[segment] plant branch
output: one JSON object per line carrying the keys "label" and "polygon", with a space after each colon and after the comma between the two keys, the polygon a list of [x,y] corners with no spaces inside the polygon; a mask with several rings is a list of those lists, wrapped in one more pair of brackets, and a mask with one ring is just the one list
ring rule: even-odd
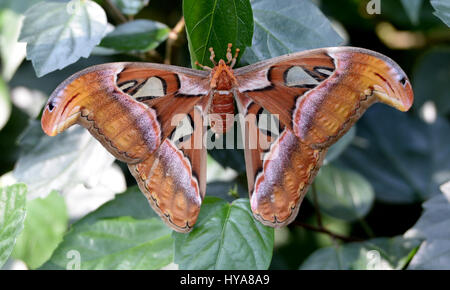
{"label": "plant branch", "polygon": [[184,17],[181,17],[177,24],[175,26],[169,33],[169,35],[166,44],[166,55],[164,61],[165,64],[171,64],[172,62],[173,53],[176,47],[180,45],[180,41],[179,41],[181,33],[184,33],[185,23]]}
{"label": "plant branch", "polygon": [[313,197],[313,201],[315,210],[316,217],[318,226],[315,226],[301,222],[297,221],[293,221],[293,225],[299,226],[304,228],[310,230],[326,234],[333,238],[333,240],[337,239],[348,242],[362,241],[363,239],[355,237],[341,235],[336,233],[332,232],[323,226],[322,218],[319,205],[316,186],[314,182],[311,187],[311,193]]}
{"label": "plant branch", "polygon": [[109,0],[105,0],[105,4],[106,8],[110,14],[118,24],[126,23],[127,21],[127,19],[117,7]]}

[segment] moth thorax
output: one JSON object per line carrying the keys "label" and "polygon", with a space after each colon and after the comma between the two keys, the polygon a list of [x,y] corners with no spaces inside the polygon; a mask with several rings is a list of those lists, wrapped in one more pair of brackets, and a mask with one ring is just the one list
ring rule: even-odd
{"label": "moth thorax", "polygon": [[227,66],[222,66],[224,67],[216,67],[213,71],[213,76],[211,80],[211,88],[218,90],[229,90],[233,87],[236,82],[236,80],[231,69]]}
{"label": "moth thorax", "polygon": [[217,81],[217,87],[215,87],[219,90],[229,90],[231,89],[233,84],[233,80],[230,76],[226,71],[223,71]]}

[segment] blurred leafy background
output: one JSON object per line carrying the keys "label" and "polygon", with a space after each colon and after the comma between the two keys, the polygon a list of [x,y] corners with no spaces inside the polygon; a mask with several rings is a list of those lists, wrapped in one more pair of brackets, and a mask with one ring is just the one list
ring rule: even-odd
{"label": "blurred leafy background", "polygon": [[[0,264],[5,269],[346,269],[450,269],[450,184],[450,106],[450,2],[446,0],[323,0],[319,1],[299,0],[186,0],[182,1],[142,0],[78,0],[70,1],[0,0]],[[244,158],[240,150],[216,149],[209,151],[207,194],[195,229],[189,234],[172,233],[152,211],[124,164],[118,162],[82,128],[75,127],[54,138],[47,137],[40,128],[39,116],[49,94],[68,76],[90,65],[116,61],[150,61],[190,67],[196,60],[210,66],[208,47],[214,47],[217,55],[223,58],[229,41],[242,49],[240,66],[283,54],[319,47],[346,45],[368,48],[387,55],[400,64],[410,78],[415,92],[415,104],[407,114],[381,105],[371,107],[353,129],[332,147],[294,223],[285,228],[273,230],[253,221],[247,199]]]}

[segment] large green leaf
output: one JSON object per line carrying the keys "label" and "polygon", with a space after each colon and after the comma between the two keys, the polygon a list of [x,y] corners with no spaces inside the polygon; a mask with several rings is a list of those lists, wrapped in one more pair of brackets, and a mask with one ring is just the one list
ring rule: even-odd
{"label": "large green leaf", "polygon": [[225,56],[228,43],[232,43],[235,48],[240,48],[242,55],[247,47],[251,45],[253,29],[253,20],[252,11],[249,0],[183,0],[183,14],[185,18],[186,28],[189,45],[192,65],[196,61],[204,65],[213,66],[209,59],[210,55],[209,48],[214,47],[217,62],[220,58],[226,60]]}
{"label": "large green leaf", "polygon": [[147,20],[136,20],[117,26],[114,30],[104,37],[100,45],[100,46],[113,49],[117,51],[147,51],[155,48],[162,42],[167,39],[170,30],[166,25],[159,22]]}
{"label": "large green leaf", "polygon": [[247,49],[244,58],[245,62],[251,63],[285,54],[314,48],[339,45],[343,41],[332,27],[330,22],[316,6],[308,0],[283,0],[279,1],[267,0],[253,0],[252,4],[255,26],[251,48]]}
{"label": "large green leaf", "polygon": [[444,192],[423,203],[423,213],[417,222],[404,236],[409,237],[424,239],[450,239],[450,229],[448,225],[450,221],[450,192]]}
{"label": "large green leaf", "polygon": [[0,130],[3,128],[8,121],[11,113],[11,102],[9,93],[9,89],[7,85],[0,76]]}
{"label": "large green leaf", "polygon": [[19,141],[21,146],[22,152],[14,170],[14,175],[18,180],[27,184],[29,188],[29,198],[44,197],[53,190],[58,190],[63,194],[71,190],[73,186],[82,183],[94,188],[97,185],[103,174],[114,162],[114,157],[107,152],[83,127],[74,127],[63,133],[54,137],[49,137],[43,133],[39,122],[33,121],[25,131]]}
{"label": "large green leaf", "polygon": [[76,220],[95,210],[100,206],[114,198],[115,194],[126,190],[126,181],[122,170],[119,165],[114,163],[109,167],[96,176],[93,176],[93,180],[83,184],[81,183],[71,187],[67,190],[62,190],[68,209],[69,217]]}
{"label": "large green leaf", "polygon": [[[155,256],[159,250],[161,252],[159,258],[154,261],[147,261],[137,268],[159,268],[173,261],[172,241],[170,235],[170,229],[165,225],[151,208],[147,200],[140,191],[137,185],[129,188],[123,193],[116,195],[115,199],[108,202],[75,223],[72,227],[72,231],[67,234],[65,238],[64,243],[60,245],[50,261],[45,264],[42,268],[47,269],[52,269],[65,268],[70,259],[64,257],[64,253],[70,245],[76,244],[81,238],[76,239],[77,235],[81,236],[90,229],[96,228],[98,223],[117,220],[121,217],[130,217],[133,221],[150,222],[149,227],[154,227],[158,230],[153,234],[153,229],[140,229],[147,232],[141,235],[148,235],[148,244],[155,243],[155,248],[150,249]],[[114,254],[114,251],[108,252],[94,261],[90,261],[86,264],[86,268],[119,268],[118,265],[107,264],[100,265],[106,261],[110,261],[112,255],[127,255],[128,251],[133,254],[140,251],[138,242],[132,244],[131,240],[140,233],[136,232],[129,236],[130,244],[127,253],[118,253]],[[114,245],[119,245],[119,241],[113,238],[108,242]],[[88,254],[88,250],[77,244],[77,250],[80,248]],[[165,247],[161,248],[159,238],[165,243]],[[102,245],[103,240],[98,239],[96,242]],[[125,256],[124,263],[130,260]],[[143,248],[151,246],[144,243]],[[77,253],[73,252],[71,257],[75,257]],[[95,262],[100,264],[94,267]],[[89,253],[87,259],[91,259]],[[162,231],[167,234],[161,234]],[[130,264],[130,268],[134,267]],[[123,228],[128,230],[128,227]]]}
{"label": "large green leaf", "polygon": [[23,14],[27,9],[38,2],[42,2],[42,0],[4,0],[0,1],[0,10],[7,10],[5,9],[11,10],[19,14]]}
{"label": "large green leaf", "polygon": [[149,4],[149,0],[111,0],[112,3],[124,14],[129,15],[133,15],[137,14],[140,10]]}
{"label": "large green leaf", "polygon": [[27,189],[25,184],[16,184],[11,186],[0,188],[0,267],[7,261],[14,247],[17,237],[23,229],[26,212],[26,193]]}
{"label": "large green leaf", "polygon": [[114,218],[122,216],[128,216],[134,219],[141,220],[154,218],[159,218],[157,214],[151,208],[148,201],[136,185],[128,188],[125,192],[116,195],[114,199],[104,204],[100,207],[77,222],[78,225],[91,224],[102,219]]}
{"label": "large green leaf", "polygon": [[63,197],[56,192],[53,192],[44,199],[38,198],[27,202],[27,215],[24,228],[17,240],[16,246],[13,251],[12,256],[25,262],[29,268],[34,269],[38,267],[48,260],[57,246],[62,240],[63,235],[67,228],[68,218],[65,203]]}
{"label": "large green leaf", "polygon": [[[326,165],[321,168],[314,182],[317,196],[317,200],[321,211],[333,217],[348,221],[355,221],[367,215],[373,204],[375,195],[372,187],[368,181],[362,176],[354,171],[342,169],[331,165]],[[312,193],[307,195],[308,200],[313,200]]]}
{"label": "large green leaf", "polygon": [[405,239],[402,237],[395,237],[393,238],[378,238],[362,242],[358,242],[347,244],[340,246],[333,246],[320,249],[315,252],[301,265],[300,269],[335,270],[352,270],[403,269],[410,260],[420,242],[414,239]]}
{"label": "large green leaf", "polygon": [[378,199],[388,202],[397,203],[411,203],[424,200],[440,192],[438,186],[450,178],[450,133],[450,122],[440,117],[433,124],[428,124],[413,116],[382,105],[376,105],[369,109],[358,123],[357,137],[353,143],[341,156],[340,161],[360,173],[368,179],[374,188]]}
{"label": "large green leaf", "polygon": [[450,2],[447,0],[430,0],[431,4],[435,10],[434,14],[443,21],[446,25],[450,27]]}
{"label": "large green leaf", "polygon": [[450,49],[434,49],[425,54],[418,63],[413,75],[413,82],[415,98],[415,107],[419,108],[427,101],[431,101],[435,103],[438,112],[444,115],[450,112],[450,91],[448,87],[448,82],[450,79]]}
{"label": "large green leaf", "polygon": [[206,197],[203,203],[198,220],[192,231],[188,234],[173,233],[175,244],[175,262],[182,269],[268,269],[271,260],[274,240],[274,233],[273,228],[266,227],[254,219],[250,208],[248,199],[239,199],[230,204],[219,198]]}
{"label": "large green leaf", "polygon": [[423,204],[423,211],[422,215],[414,226],[410,230],[405,233],[405,237],[423,239],[424,241],[417,253],[412,260],[408,268],[411,269],[443,269],[450,270],[450,230],[449,226],[450,220],[450,190],[434,197]]}
{"label": "large green leaf", "polygon": [[121,217],[101,220],[88,224],[74,224],[71,231],[65,236],[63,241],[58,247],[49,261],[40,268],[42,269],[159,269],[167,265],[173,261],[173,249],[171,231],[159,218],[153,218],[141,220],[137,220],[130,217]]}
{"label": "large green leaf", "polygon": [[76,62],[80,57],[88,57],[95,46],[99,44],[106,31],[107,23],[106,15],[103,9],[95,2],[88,0],[74,0],[67,3],[53,2],[40,2],[28,9],[25,14],[25,18],[19,40],[27,43],[27,59],[31,60],[38,76],[42,76],[57,69],[61,69],[72,63]]}

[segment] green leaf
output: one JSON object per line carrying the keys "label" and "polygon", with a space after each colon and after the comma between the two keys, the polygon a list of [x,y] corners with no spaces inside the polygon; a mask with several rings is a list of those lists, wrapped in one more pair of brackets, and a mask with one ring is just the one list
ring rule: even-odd
{"label": "green leaf", "polygon": [[[108,202],[75,223],[70,231],[66,236],[63,243],[58,247],[53,256],[42,268],[47,269],[65,269],[72,258],[77,256],[77,252],[70,252],[71,247],[75,245],[73,249],[79,252],[81,260],[81,268],[94,269],[116,269],[120,268],[135,269],[157,269],[168,264],[173,261],[173,242],[170,235],[171,231],[151,208],[147,200],[136,185],[129,188],[123,193],[116,195],[115,199]],[[122,234],[128,242],[128,246],[122,245],[122,239],[114,234],[108,241],[100,237],[100,233],[105,231],[98,225],[109,221],[114,222],[129,216],[132,222],[130,226],[114,223],[114,230],[119,229],[127,230],[136,229],[136,232]],[[100,257],[91,257],[91,248],[82,245],[92,231],[96,232],[94,239],[96,245],[101,248],[105,245],[112,250],[103,253]],[[144,254],[147,250],[151,251],[146,254],[156,257],[135,265],[132,261],[138,253]],[[124,260],[122,265],[113,261],[120,257]],[[124,253],[114,249],[125,247]],[[83,265],[83,256],[90,261]],[[68,265],[73,267],[73,262]]]}
{"label": "green leaf", "polygon": [[450,65],[441,65],[444,64],[450,64],[450,49],[433,49],[425,54],[420,60],[417,65],[413,75],[413,82],[415,98],[414,107],[419,108],[427,101],[431,101],[435,103],[438,113],[444,115],[450,112],[450,91],[448,88],[448,82],[450,78]]}
{"label": "green leaf", "polygon": [[114,199],[104,204],[100,207],[77,222],[77,225],[91,224],[101,219],[114,218],[122,216],[128,216],[134,219],[141,220],[155,218],[159,218],[157,214],[151,208],[148,201],[139,189],[138,186],[131,186],[123,193],[117,194]]}
{"label": "green leaf", "polygon": [[428,124],[416,117],[395,110],[395,109],[378,104],[369,109],[358,123],[357,137],[353,143],[341,156],[339,161],[366,177],[375,189],[377,199],[392,203],[412,203],[423,200],[440,193],[438,186],[450,178],[450,135],[450,122],[440,117],[433,124]]}
{"label": "green leaf", "polygon": [[414,226],[403,235],[408,238],[416,238],[424,240],[418,251],[412,260],[407,269],[443,269],[450,270],[450,231],[449,227],[450,219],[450,190],[434,197],[423,204],[423,211],[422,215]]}
{"label": "green leaf", "polygon": [[153,218],[142,220],[137,220],[130,217],[120,217],[118,218],[106,219],[97,221],[91,224],[74,224],[71,231],[64,237],[64,241],[60,244],[49,261],[40,268],[43,269],[159,269],[173,261],[173,243],[170,229],[158,218]]}
{"label": "green leaf", "polygon": [[447,0],[430,0],[431,4],[435,10],[434,14],[443,21],[446,25],[450,27],[450,2]]}
{"label": "green leaf", "polygon": [[95,2],[88,0],[74,0],[67,3],[44,2],[38,3],[26,11],[25,18],[19,40],[27,43],[27,59],[32,61],[38,77],[42,76],[57,69],[61,69],[75,62],[81,57],[88,57],[95,46],[99,44],[106,30],[107,24],[106,14],[102,8]]}
{"label": "green leaf", "polygon": [[0,188],[0,268],[7,261],[14,247],[17,237],[23,229],[26,212],[26,193],[27,189],[25,184],[16,184],[11,186]]}
{"label": "green leaf", "polygon": [[[317,196],[317,200],[321,211],[333,217],[347,221],[354,221],[362,218],[368,214],[373,204],[375,195],[372,187],[368,181],[362,176],[356,172],[335,167],[331,165],[326,165],[321,168],[314,182]],[[312,201],[313,195],[308,193],[307,198]]]}
{"label": "green leaf", "polygon": [[38,267],[48,260],[58,244],[62,241],[63,235],[67,228],[68,218],[64,198],[60,196],[57,192],[53,192],[44,199],[38,198],[27,202],[27,215],[24,228],[17,240],[16,246],[13,251],[12,256],[25,262],[29,268],[34,269]]}
{"label": "green leaf", "polygon": [[145,20],[135,20],[118,26],[110,33],[104,37],[100,45],[100,46],[117,50],[118,51],[146,51],[154,49],[162,42],[167,39],[170,29],[164,24],[155,21]]}
{"label": "green leaf", "polygon": [[412,24],[417,25],[419,21],[420,12],[422,4],[423,4],[423,0],[401,0],[401,2]]}
{"label": "green leaf", "polygon": [[140,10],[149,4],[149,0],[111,0],[112,3],[124,14],[129,15],[133,15],[137,14]]}
{"label": "green leaf", "polygon": [[19,140],[21,146],[22,152],[18,161],[14,169],[14,175],[18,180],[27,184],[29,189],[29,198],[44,197],[49,194],[52,190],[57,190],[64,195],[68,192],[76,185],[81,184],[85,184],[94,189],[99,182],[104,172],[111,166],[114,161],[114,157],[109,154],[84,128],[78,126],[71,128],[67,131],[54,137],[50,137],[44,134],[38,121],[32,121]]}
{"label": "green leaf", "polygon": [[2,0],[0,3],[0,10],[4,10],[6,9],[11,10],[19,14],[23,14],[28,8],[37,3],[43,1],[41,0]]}
{"label": "green leaf", "polygon": [[423,242],[416,254],[414,256],[411,262],[408,267],[408,269],[415,270],[450,270],[450,239],[432,239],[431,240]]}
{"label": "green leaf", "polygon": [[190,234],[173,233],[175,244],[175,263],[179,265],[180,269],[268,269],[271,260],[274,240],[274,233],[273,228],[266,227],[254,219],[250,207],[248,199],[239,199],[230,204],[219,198],[206,197],[203,202],[197,223]]}
{"label": "green leaf", "polygon": [[247,50],[244,56],[245,62],[251,63],[293,52],[322,47],[339,45],[343,41],[332,27],[330,22],[316,6],[308,0],[283,0],[279,1],[267,0],[253,0],[252,5],[255,25],[255,29],[253,35],[252,47]]}
{"label": "green leaf", "polygon": [[300,269],[352,270],[398,269],[402,269],[407,265],[420,242],[414,239],[405,239],[402,237],[396,237],[392,238],[378,238],[362,242],[350,243],[335,247],[333,246],[320,249],[315,252],[301,265]]}
{"label": "green leaf", "polygon": [[9,119],[11,113],[11,109],[12,107],[9,93],[9,89],[7,85],[3,80],[4,79],[0,78],[0,130],[5,126]]}
{"label": "green leaf", "polygon": [[355,137],[356,135],[356,126],[352,126],[349,131],[343,136],[334,144],[329,148],[327,152],[323,163],[324,165],[328,164],[339,157],[351,143]]}
{"label": "green leaf", "polygon": [[6,81],[10,80],[25,57],[26,53],[26,44],[18,42],[18,39],[23,20],[23,16],[9,9],[4,10],[0,10],[0,54],[2,65],[2,75]]}
{"label": "green leaf", "polygon": [[253,29],[253,19],[251,6],[249,0],[217,0],[213,1],[207,0],[183,0],[183,14],[185,18],[187,35],[189,45],[192,67],[197,60],[200,64],[211,66],[209,47],[214,47],[217,62],[220,58],[226,60],[226,51],[228,43],[232,43],[234,48],[240,48],[242,55],[247,47],[251,45]]}
{"label": "green leaf", "polygon": [[450,239],[450,228],[447,226],[450,221],[450,192],[443,193],[438,195],[423,203],[423,212],[417,223],[404,235],[409,238],[432,239]]}

